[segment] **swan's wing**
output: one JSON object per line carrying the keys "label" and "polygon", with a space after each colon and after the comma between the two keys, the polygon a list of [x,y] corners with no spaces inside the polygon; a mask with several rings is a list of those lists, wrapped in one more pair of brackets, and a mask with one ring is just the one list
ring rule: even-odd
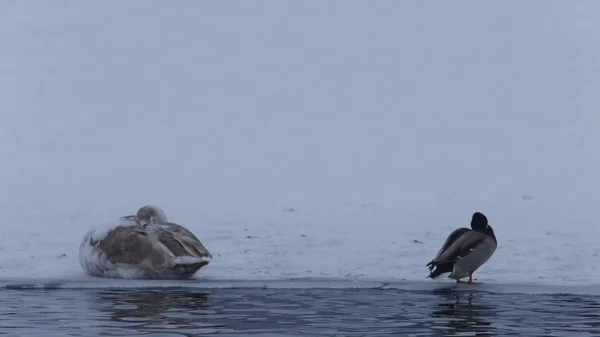
{"label": "swan's wing", "polygon": [[205,257],[212,258],[211,254],[208,250],[195,235],[184,227],[173,223],[163,223],[155,225],[149,226],[146,228],[176,256],[186,256]]}
{"label": "swan's wing", "polygon": [[172,260],[170,254],[160,243],[148,236],[146,232],[140,228],[132,226],[118,226],[109,232],[107,236],[102,241],[98,242],[98,247],[103,250],[106,255],[108,260],[117,266],[137,266],[147,268],[156,272],[164,270],[172,266]]}

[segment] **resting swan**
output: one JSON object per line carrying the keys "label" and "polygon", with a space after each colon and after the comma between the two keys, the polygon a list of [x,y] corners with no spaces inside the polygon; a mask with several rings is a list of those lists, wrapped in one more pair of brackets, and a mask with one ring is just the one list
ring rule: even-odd
{"label": "resting swan", "polygon": [[103,226],[89,230],[82,239],[79,249],[79,264],[88,275],[111,278],[142,279],[157,279],[190,278],[201,268],[211,261],[212,255],[194,234],[182,226],[168,221],[165,212],[157,206],[147,205],[140,208],[135,215],[125,216]]}

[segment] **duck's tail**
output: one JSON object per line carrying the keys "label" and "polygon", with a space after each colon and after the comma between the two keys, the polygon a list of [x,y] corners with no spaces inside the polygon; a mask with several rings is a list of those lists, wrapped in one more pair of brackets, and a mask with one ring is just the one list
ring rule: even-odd
{"label": "duck's tail", "polygon": [[435,279],[443,276],[447,276],[451,274],[453,270],[454,264],[451,262],[436,264],[432,262],[431,263],[427,265],[430,266],[430,273],[428,277],[428,278]]}

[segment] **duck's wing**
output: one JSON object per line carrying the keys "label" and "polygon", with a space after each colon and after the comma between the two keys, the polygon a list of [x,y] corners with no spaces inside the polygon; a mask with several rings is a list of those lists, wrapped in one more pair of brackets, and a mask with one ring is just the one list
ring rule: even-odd
{"label": "duck's wing", "polygon": [[139,227],[133,226],[118,226],[111,230],[104,239],[96,243],[98,247],[106,254],[108,260],[116,266],[137,266],[149,269],[156,272],[160,272],[173,266],[172,256],[160,243],[148,236],[148,233]]}
{"label": "duck's wing", "polygon": [[147,230],[149,231],[176,256],[192,256],[202,258],[208,257],[212,259],[212,255],[202,243],[193,233],[182,226],[174,223],[167,222],[154,225],[147,226]]}
{"label": "duck's wing", "polygon": [[[450,233],[433,260],[431,261],[437,261],[444,252],[455,243],[457,239],[461,237],[464,234],[469,231],[471,231],[471,229],[462,227],[464,228],[459,228]],[[428,265],[432,264],[430,262]]]}
{"label": "duck's wing", "polygon": [[435,265],[450,262],[454,262],[459,259],[463,258],[478,248],[488,237],[487,235],[473,230],[463,231],[445,250],[443,250],[434,260]]}
{"label": "duck's wing", "polygon": [[466,242],[464,247],[462,247],[456,259],[457,259],[455,265],[459,270],[470,271],[475,271],[486,262],[494,253],[497,247],[496,239],[486,234],[475,232],[483,238],[478,240],[474,238],[471,240]]}

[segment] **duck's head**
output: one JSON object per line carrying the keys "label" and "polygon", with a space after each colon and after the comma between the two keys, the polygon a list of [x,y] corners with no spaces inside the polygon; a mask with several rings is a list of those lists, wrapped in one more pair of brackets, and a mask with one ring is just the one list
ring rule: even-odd
{"label": "duck's head", "polygon": [[471,227],[473,230],[480,231],[486,231],[490,229],[491,227],[489,226],[487,217],[483,214],[479,212],[475,212],[472,217],[471,223]]}
{"label": "duck's head", "polygon": [[167,218],[165,212],[160,208],[156,206],[151,205],[147,205],[142,207],[137,211],[136,216],[136,220],[144,227],[150,223],[161,222],[167,222]]}

